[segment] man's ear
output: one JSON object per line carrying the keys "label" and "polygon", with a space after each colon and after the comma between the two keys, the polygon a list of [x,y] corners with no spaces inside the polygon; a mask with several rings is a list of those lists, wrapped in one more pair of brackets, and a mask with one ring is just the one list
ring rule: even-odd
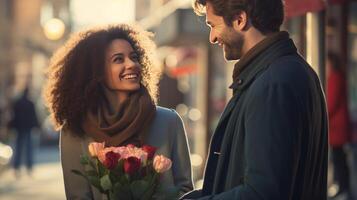
{"label": "man's ear", "polygon": [[241,11],[239,14],[235,15],[235,16],[232,22],[232,25],[234,29],[239,31],[246,30],[248,27],[248,16],[246,12],[245,11]]}

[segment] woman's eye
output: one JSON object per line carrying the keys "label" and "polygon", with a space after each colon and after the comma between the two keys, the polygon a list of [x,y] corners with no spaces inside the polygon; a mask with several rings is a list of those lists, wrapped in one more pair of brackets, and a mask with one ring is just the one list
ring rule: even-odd
{"label": "woman's eye", "polygon": [[139,61],[139,56],[137,55],[132,55],[131,58],[133,61]]}
{"label": "woman's eye", "polygon": [[116,59],[115,57],[113,61],[116,63],[120,63],[123,62],[123,58],[121,57],[116,57]]}

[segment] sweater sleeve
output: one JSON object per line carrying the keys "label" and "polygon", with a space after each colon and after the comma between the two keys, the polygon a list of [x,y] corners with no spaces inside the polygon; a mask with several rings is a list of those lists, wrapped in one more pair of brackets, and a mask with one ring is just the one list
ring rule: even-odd
{"label": "sweater sleeve", "polygon": [[180,195],[182,195],[189,191],[193,190],[192,173],[188,143],[184,126],[182,120],[179,115],[175,111],[175,134],[173,140],[173,147],[172,153],[173,163],[173,175],[175,186],[179,187],[179,191]]}
{"label": "sweater sleeve", "polygon": [[60,154],[63,174],[65,190],[66,195],[67,199],[74,200],[85,200],[94,199],[93,196],[90,184],[88,183],[86,179],[70,171],[74,169],[79,171],[84,172],[84,167],[80,163],[80,155],[83,154],[82,147],[83,149],[83,145],[80,138],[73,137],[70,132],[61,130],[60,139]]}

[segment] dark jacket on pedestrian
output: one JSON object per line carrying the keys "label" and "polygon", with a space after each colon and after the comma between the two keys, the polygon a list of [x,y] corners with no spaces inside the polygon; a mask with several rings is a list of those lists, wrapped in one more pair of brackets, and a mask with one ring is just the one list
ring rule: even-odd
{"label": "dark jacket on pedestrian", "polygon": [[189,194],[184,198],[224,200],[240,199],[245,200],[326,200],[327,172],[328,130],[326,108],[324,96],[319,80],[315,72],[297,52],[295,45],[286,32],[280,32],[266,38],[247,53],[235,66],[234,72],[233,95],[223,113],[211,141],[209,153],[205,171],[203,189]]}
{"label": "dark jacket on pedestrian", "polygon": [[35,127],[39,127],[39,124],[35,109],[34,103],[28,98],[28,90],[25,90],[23,94],[20,98],[16,100],[13,106],[13,117],[11,121],[10,122],[10,127],[15,129],[19,134],[24,133],[28,133],[31,129]]}

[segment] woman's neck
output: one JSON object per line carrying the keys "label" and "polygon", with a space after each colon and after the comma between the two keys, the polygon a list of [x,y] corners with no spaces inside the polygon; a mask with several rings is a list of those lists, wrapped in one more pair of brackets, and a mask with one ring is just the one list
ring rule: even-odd
{"label": "woman's neck", "polygon": [[116,91],[117,97],[117,99],[120,105],[121,104],[128,98],[128,95],[129,97],[128,93],[121,91]]}

